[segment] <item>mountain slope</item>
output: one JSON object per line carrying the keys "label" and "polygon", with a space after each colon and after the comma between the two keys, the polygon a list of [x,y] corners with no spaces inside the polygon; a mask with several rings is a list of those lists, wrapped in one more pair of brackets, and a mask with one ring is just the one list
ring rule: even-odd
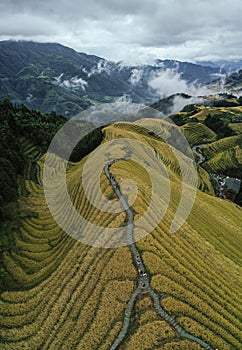
{"label": "mountain slope", "polygon": [[206,143],[211,142],[216,140],[216,136],[215,132],[214,132],[203,124],[201,123],[193,122],[189,122],[191,123],[184,124],[181,128],[190,145],[192,146],[197,145],[202,143]]}
{"label": "mountain slope", "polygon": [[154,101],[160,96],[161,92],[154,89],[150,83],[153,79],[161,77],[164,72],[168,71],[172,72],[189,84],[193,83],[198,85],[205,84],[213,80],[214,74],[218,74],[219,68],[203,67],[192,63],[167,60],[158,60],[154,65],[126,66],[121,63],[115,63],[96,56],[77,52],[60,44],[48,43],[39,43],[24,41],[1,41],[0,46],[0,98],[8,98],[15,103],[24,103],[32,109],[38,109],[45,113],[53,111],[68,116],[72,116],[94,103],[114,101],[124,96],[128,96],[135,102],[140,102],[144,103]]}
{"label": "mountain slope", "polygon": [[224,72],[233,72],[239,69],[241,69],[242,65],[242,61],[241,59],[239,60],[230,60],[232,61],[226,60],[208,61],[198,61],[197,63],[200,65],[212,67],[221,69],[221,73]]}
{"label": "mountain slope", "polygon": [[[136,285],[138,279],[129,247],[110,249],[93,248],[76,241],[65,234],[55,222],[46,204],[42,187],[34,181],[25,181],[30,193],[29,197],[20,199],[21,208],[28,207],[35,212],[34,216],[22,219],[21,225],[14,229],[13,234],[15,245],[10,249],[5,251],[3,269],[13,281],[13,285],[1,294],[1,314],[5,316],[2,321],[1,342],[1,349],[78,349],[83,350],[110,349],[122,326],[126,306]],[[212,347],[226,350],[239,348],[241,343],[241,325],[239,321],[241,292],[240,284],[241,260],[241,210],[231,203],[198,191],[195,204],[187,221],[176,233],[170,234],[169,227],[180,199],[181,187],[181,178],[177,161],[169,147],[159,139],[150,136],[145,130],[145,124],[153,125],[154,129],[159,127],[159,120],[144,120],[138,122],[138,127],[131,123],[118,123],[107,127],[103,130],[105,142],[122,137],[140,141],[150,146],[157,155],[157,162],[166,164],[170,179],[172,195],[168,210],[156,229],[136,244],[148,272],[152,288],[158,293],[161,306],[175,318],[187,331],[209,343]],[[188,349],[203,349],[198,344],[178,337],[171,326],[158,316],[150,299],[144,295],[136,303],[128,336],[121,345],[121,349],[156,348],[168,350],[177,348]],[[80,180],[86,159],[70,165],[67,175],[68,191],[77,210],[88,220],[105,227],[122,226],[125,221],[125,213],[111,214],[94,207],[86,198],[83,186]],[[111,172],[124,192],[123,179],[132,179],[138,185],[137,198],[132,206],[135,213],[135,222],[146,210],[150,200],[151,184],[147,172],[136,162],[129,160],[123,160],[111,165]],[[100,178],[101,189],[110,202],[117,201],[112,188],[103,171]],[[53,155],[50,167],[55,173],[55,163],[58,159]],[[65,214],[65,203],[60,200],[59,205]],[[143,230],[151,224],[147,221],[144,227],[137,227],[137,230]],[[43,167],[44,157],[39,162],[39,167]]]}
{"label": "mountain slope", "polygon": [[157,65],[166,68],[170,69],[174,69],[179,73],[181,74],[181,78],[189,83],[195,82],[199,84],[204,85],[208,83],[219,73],[220,69],[221,68],[214,67],[209,65],[205,66],[199,64],[199,62],[195,64],[190,62],[182,62],[174,60],[156,60]]}
{"label": "mountain slope", "polygon": [[232,91],[237,92],[237,93],[242,91],[242,69],[240,69],[240,70],[228,76],[227,77],[225,81],[225,86],[228,90]]}
{"label": "mountain slope", "polygon": [[[120,79],[117,73],[112,72],[114,64],[98,57],[82,53],[78,53],[71,49],[58,44],[44,44],[29,42],[7,42],[0,42],[0,57],[1,67],[0,72],[1,84],[0,97],[8,97],[14,102],[23,102],[32,108],[39,108],[42,112],[53,111],[60,112],[67,111],[67,115],[76,113],[96,101],[101,102],[107,102],[126,93],[132,94],[132,86],[125,81]],[[138,100],[143,99],[142,94],[140,98],[137,93]]]}

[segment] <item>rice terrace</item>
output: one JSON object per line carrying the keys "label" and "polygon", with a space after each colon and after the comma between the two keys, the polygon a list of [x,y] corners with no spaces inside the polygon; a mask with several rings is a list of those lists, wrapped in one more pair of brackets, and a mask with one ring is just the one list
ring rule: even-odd
{"label": "rice terrace", "polygon": [[[67,187],[73,205],[88,221],[103,227],[121,227],[129,223],[127,231],[127,245],[111,249],[95,247],[83,244],[67,235],[55,222],[45,200],[42,175],[45,155],[41,155],[37,145],[23,137],[18,138],[18,143],[24,158],[25,169],[23,175],[18,175],[18,201],[17,216],[10,230],[6,224],[4,233],[11,235],[11,240],[3,234],[1,239],[3,252],[2,261],[3,290],[1,296],[1,349],[204,349],[239,349],[241,342],[240,304],[241,224],[241,207],[237,204],[215,196],[213,178],[208,171],[209,164],[221,164],[212,160],[228,150],[227,157],[234,154],[233,150],[241,149],[241,134],[214,141],[217,135],[200,121],[180,127],[192,145],[202,142],[200,135],[208,135],[208,144],[197,149],[207,158],[198,167],[198,189],[194,205],[187,220],[177,232],[171,234],[169,228],[178,207],[181,196],[182,176],[179,164],[168,144],[154,135],[160,127],[159,119],[142,119],[134,123],[130,122],[115,123],[102,128],[102,143],[125,138],[139,141],[149,146],[154,153],[157,163],[161,162],[166,165],[172,194],[167,211],[158,226],[142,239],[134,242],[132,238],[139,231],[148,230],[155,218],[150,217],[143,227],[136,226],[139,218],[144,215],[150,200],[151,182],[148,172],[129,157],[125,158],[123,150],[119,149],[120,156],[106,164],[100,176],[101,190],[108,203],[119,202],[124,206],[121,212],[112,214],[95,208],[89,200],[85,199],[85,192],[80,180],[87,156],[76,162],[69,162],[67,170]],[[137,186],[136,199],[130,208],[130,183],[125,183],[124,179],[132,180]],[[48,165],[53,175],[58,169],[58,157],[53,154]],[[241,159],[231,157],[228,166],[231,173],[241,165]],[[58,206],[63,216],[65,212],[65,202],[59,201]],[[15,119],[17,109],[8,104],[12,115]],[[225,172],[222,164],[218,171]],[[162,191],[165,197],[165,187]],[[45,116],[39,115],[40,120]]]}

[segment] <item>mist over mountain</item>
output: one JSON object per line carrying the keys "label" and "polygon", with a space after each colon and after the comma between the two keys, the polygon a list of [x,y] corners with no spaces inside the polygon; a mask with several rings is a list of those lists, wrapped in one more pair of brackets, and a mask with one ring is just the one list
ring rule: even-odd
{"label": "mist over mountain", "polygon": [[115,63],[96,56],[77,52],[72,49],[56,43],[39,43],[27,41],[1,41],[0,46],[0,98],[8,98],[14,103],[23,103],[33,109],[38,109],[44,112],[54,111],[70,117],[96,103],[114,102],[121,99],[128,99],[140,103],[151,103],[159,99],[176,93],[201,94],[205,92],[203,87],[215,79],[221,72],[225,75],[226,69],[214,66],[205,66],[197,64],[172,60],[156,60],[153,65],[127,66],[121,62]]}
{"label": "mist over mountain", "polygon": [[237,72],[235,72],[226,77],[225,82],[225,84],[226,88],[241,95],[242,93],[242,69],[241,69]]}

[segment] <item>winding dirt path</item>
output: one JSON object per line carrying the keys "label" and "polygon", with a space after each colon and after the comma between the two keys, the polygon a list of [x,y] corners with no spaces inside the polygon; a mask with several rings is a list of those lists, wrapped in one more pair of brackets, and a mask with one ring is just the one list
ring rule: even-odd
{"label": "winding dirt path", "polygon": [[208,145],[204,143],[202,144],[200,144],[193,146],[192,150],[199,158],[197,162],[197,166],[201,164],[206,161],[205,157],[199,152],[198,151],[199,148]]}
{"label": "winding dirt path", "polygon": [[149,278],[145,270],[145,266],[138,250],[135,243],[133,243],[134,221],[134,214],[132,210],[129,206],[121,192],[117,183],[115,179],[110,172],[110,168],[112,164],[121,160],[126,160],[124,159],[115,159],[105,165],[104,169],[106,176],[110,182],[127,215],[128,222],[127,231],[127,245],[129,246],[134,262],[137,272],[139,281],[138,286],[132,294],[126,309],[122,328],[110,349],[111,350],[116,350],[127,334],[130,321],[135,302],[138,295],[142,293],[148,294],[153,300],[155,310],[156,310],[160,317],[170,324],[175,331],[177,336],[181,338],[185,338],[195,342],[202,346],[204,349],[213,350],[214,348],[200,338],[196,337],[191,334],[187,332],[179,325],[174,317],[169,315],[165,310],[161,307],[159,297],[150,285]]}

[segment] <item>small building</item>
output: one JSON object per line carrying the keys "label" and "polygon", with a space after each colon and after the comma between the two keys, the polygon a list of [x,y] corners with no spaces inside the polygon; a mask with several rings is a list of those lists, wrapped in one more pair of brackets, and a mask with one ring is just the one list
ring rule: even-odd
{"label": "small building", "polygon": [[240,191],[241,184],[241,180],[236,178],[228,177],[226,177],[224,187],[224,197],[229,200],[234,201],[237,195]]}

